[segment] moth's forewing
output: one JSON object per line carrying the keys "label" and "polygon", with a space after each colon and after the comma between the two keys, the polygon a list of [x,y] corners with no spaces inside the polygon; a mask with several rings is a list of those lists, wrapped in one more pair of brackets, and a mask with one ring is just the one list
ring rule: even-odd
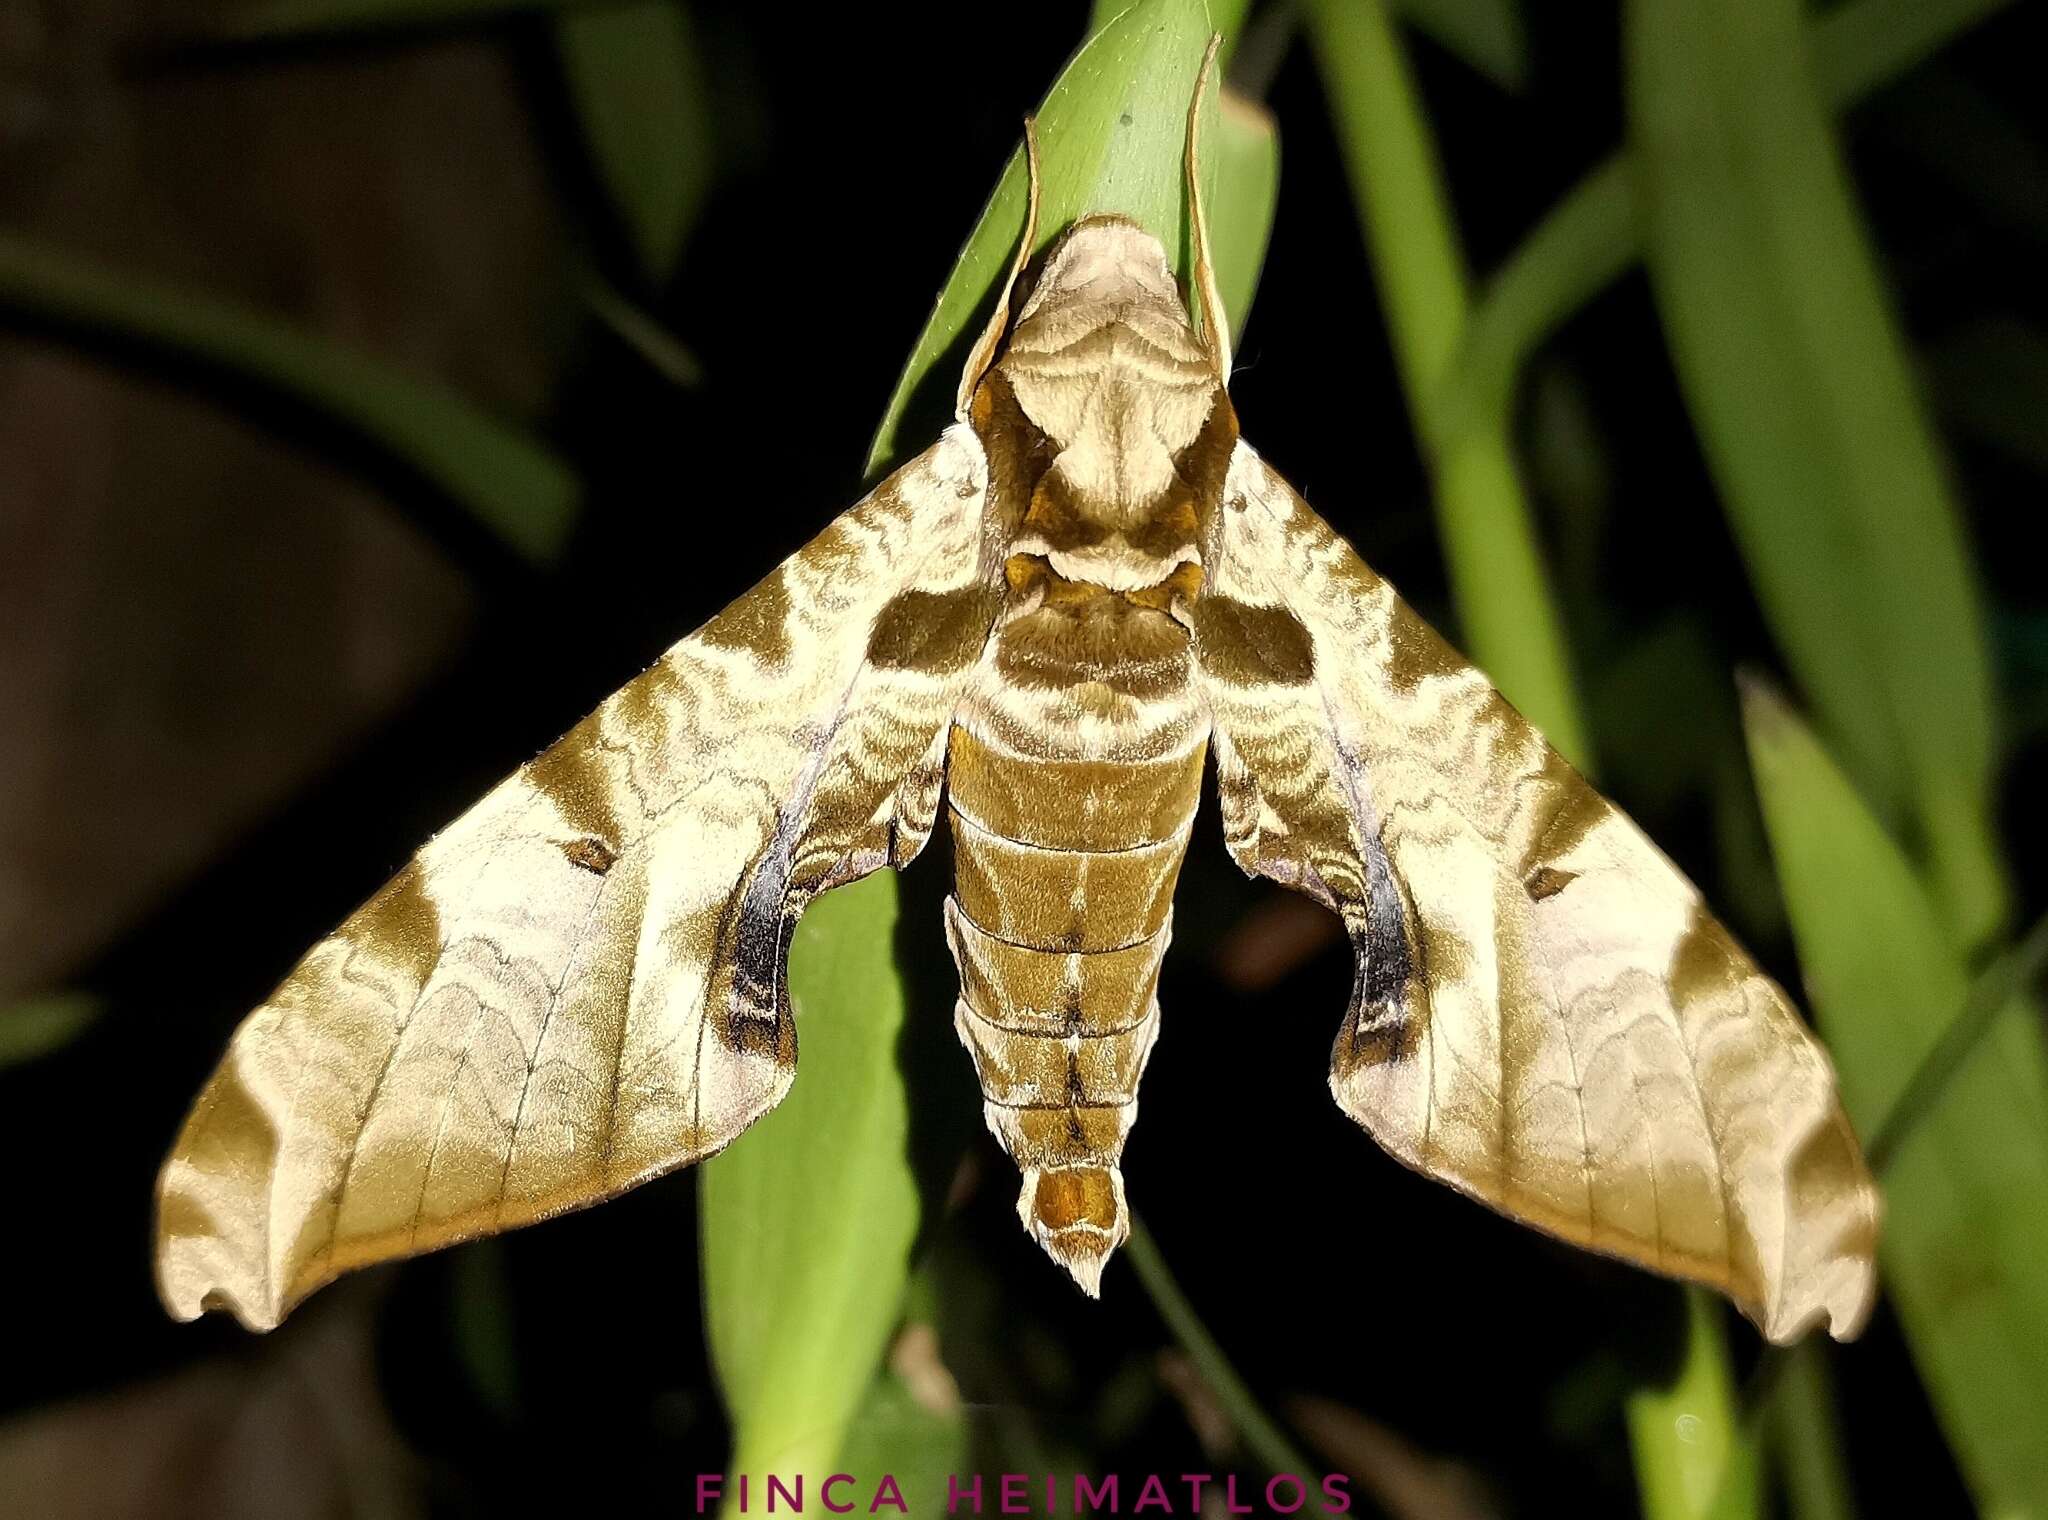
{"label": "moth's forewing", "polygon": [[1229,845],[1245,868],[1310,893],[1343,916],[1358,956],[1354,992],[1334,1049],[1330,1084],[1339,1104],[1402,1161],[1549,1233],[1726,1291],[1772,1340],[1790,1340],[1818,1321],[1842,1338],[1859,1330],[1873,1302],[1879,1198],[1839,1102],[1829,1061],[1786,998],[1706,911],[1695,889],[1628,818],[1601,797],[1249,448],[1240,446],[1205,558],[1211,577],[1196,624]]}
{"label": "moth's forewing", "polygon": [[270,1328],[305,1295],[341,1272],[579,1208],[718,1150],[783,1096],[794,1073],[795,1037],[783,981],[788,928],[816,892],[915,854],[930,831],[940,791],[947,720],[994,612],[981,562],[985,459],[971,430],[957,428],[440,834],[387,886],[311,953],[243,1024],[180,1134],[160,1176],[156,1270],[165,1304],[181,1319],[224,1306],[253,1328]]}

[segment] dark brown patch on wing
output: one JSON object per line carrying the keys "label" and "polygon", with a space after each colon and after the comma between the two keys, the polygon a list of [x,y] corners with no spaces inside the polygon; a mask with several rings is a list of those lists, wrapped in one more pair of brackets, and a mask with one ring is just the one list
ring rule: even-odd
{"label": "dark brown patch on wing", "polygon": [[879,668],[909,669],[934,675],[964,668],[980,651],[993,618],[992,598],[985,588],[972,586],[941,593],[913,590],[900,593],[881,608],[871,633],[867,653],[869,663]]}
{"label": "dark brown patch on wing", "polygon": [[1347,1040],[1341,1040],[1337,1066],[1342,1070],[1365,1066],[1381,1066],[1404,1061],[1413,1056],[1420,1043],[1421,1021],[1410,1016],[1401,1008],[1383,1008],[1375,1012],[1363,1008],[1350,1024]]}
{"label": "dark brown patch on wing", "polygon": [[603,760],[598,714],[592,714],[524,768],[529,783],[552,804],[570,829],[581,835],[603,841],[614,851],[621,832],[614,801],[615,783]]}
{"label": "dark brown patch on wing", "polygon": [[674,667],[665,657],[618,691],[606,705],[634,749],[647,756],[662,756],[667,750],[671,724],[686,710],[683,684]]}
{"label": "dark brown patch on wing", "polygon": [[1718,996],[1747,976],[1758,974],[1724,929],[1696,902],[1692,907],[1687,927],[1674,948],[1667,974],[1673,1006],[1681,1011],[1698,999]]}
{"label": "dark brown patch on wing", "polygon": [[1417,985],[1416,962],[1408,927],[1409,907],[1394,877],[1390,859],[1378,835],[1367,835],[1364,841],[1367,894],[1365,922],[1353,929],[1355,976],[1349,1034],[1349,1054],[1352,1064],[1380,1065],[1407,1059],[1418,1048],[1422,1022],[1413,1012],[1413,995]]}
{"label": "dark brown patch on wing", "polygon": [[796,1059],[795,1022],[785,1014],[770,1014],[737,1002],[728,1011],[721,1033],[726,1045],[739,1054],[772,1061],[781,1069],[794,1069]]}
{"label": "dark brown patch on wing", "polygon": [[587,836],[562,844],[562,849],[565,857],[575,866],[600,876],[606,875],[617,861],[617,852],[602,840]]}
{"label": "dark brown patch on wing", "polygon": [[1543,821],[1525,860],[1525,872],[1571,855],[1610,814],[1610,806],[1553,750],[1544,755],[1544,767],[1538,778],[1542,786],[1536,804]]}
{"label": "dark brown patch on wing", "polygon": [[1307,684],[1315,675],[1313,642],[1305,625],[1287,608],[1252,605],[1210,592],[1193,603],[1193,619],[1199,658],[1205,671],[1236,686]]}
{"label": "dark brown patch on wing", "polygon": [[383,958],[406,973],[416,985],[424,984],[436,963],[441,951],[439,912],[427,888],[422,870],[414,859],[379,890],[345,928],[348,941],[373,948]]}
{"label": "dark brown patch on wing", "polygon": [[[1440,635],[1402,602],[1396,599],[1387,626],[1387,670],[1390,683],[1398,694],[1411,695],[1426,679],[1460,674],[1471,668]],[[1384,585],[1375,578],[1374,591]]]}
{"label": "dark brown patch on wing", "polygon": [[1524,884],[1529,897],[1534,901],[1542,901],[1556,895],[1577,878],[1577,873],[1546,865],[1538,868],[1526,878]]}
{"label": "dark brown patch on wing", "polygon": [[749,652],[770,665],[782,665],[791,653],[788,628],[791,606],[783,569],[779,567],[705,626],[699,636],[706,643],[720,648]]}

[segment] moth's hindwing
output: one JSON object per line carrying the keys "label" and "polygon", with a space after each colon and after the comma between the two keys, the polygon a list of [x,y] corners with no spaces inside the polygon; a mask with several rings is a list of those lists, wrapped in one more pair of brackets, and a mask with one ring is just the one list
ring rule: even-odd
{"label": "moth's hindwing", "polygon": [[1705,910],[1695,889],[1628,819],[1603,799],[1251,450],[1240,445],[1213,530],[1209,585],[1195,613],[1229,845],[1244,868],[1309,893],[1343,916],[1358,957],[1354,993],[1332,1055],[1331,1084],[1338,1103],[1398,1159],[1511,1215],[1574,1242],[1724,1290],[1776,1341],[1824,1319],[1839,1338],[1859,1329],[1872,1303],[1879,1199],[1839,1103],[1828,1059],[1784,996]]}
{"label": "moth's hindwing", "polygon": [[176,1141],[159,1180],[157,1271],[164,1302],[181,1319],[224,1305],[252,1328],[272,1328],[301,1298],[341,1272],[579,1208],[716,1151],[780,1100],[794,1075],[795,1039],[784,983],[784,955],[795,916],[815,893],[913,855],[932,828],[955,689],[978,655],[994,610],[980,567],[985,461],[971,430],[956,427],[748,593],[459,818],[301,963],[243,1024]]}

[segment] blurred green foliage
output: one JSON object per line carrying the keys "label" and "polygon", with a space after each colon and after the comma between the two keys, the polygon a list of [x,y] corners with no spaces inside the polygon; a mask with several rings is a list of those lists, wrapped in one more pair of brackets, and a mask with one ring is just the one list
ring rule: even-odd
{"label": "blurred green foliage", "polygon": [[110,338],[147,347],[181,363],[206,367],[307,408],[408,467],[523,558],[540,565],[555,557],[566,542],[581,502],[582,483],[545,444],[498,420],[449,388],[411,375],[205,293],[145,280],[0,234],[0,312],[56,324],[88,338]]}

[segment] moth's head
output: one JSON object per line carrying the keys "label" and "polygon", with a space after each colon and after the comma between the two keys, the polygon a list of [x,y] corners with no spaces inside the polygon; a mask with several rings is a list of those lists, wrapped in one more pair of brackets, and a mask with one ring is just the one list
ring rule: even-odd
{"label": "moth's head", "polygon": [[1079,220],[1057,239],[1045,255],[1037,278],[1017,317],[1015,326],[1022,327],[1041,313],[1066,308],[1145,308],[1180,326],[1189,327],[1187,309],[1160,240],[1127,216],[1104,214]]}

